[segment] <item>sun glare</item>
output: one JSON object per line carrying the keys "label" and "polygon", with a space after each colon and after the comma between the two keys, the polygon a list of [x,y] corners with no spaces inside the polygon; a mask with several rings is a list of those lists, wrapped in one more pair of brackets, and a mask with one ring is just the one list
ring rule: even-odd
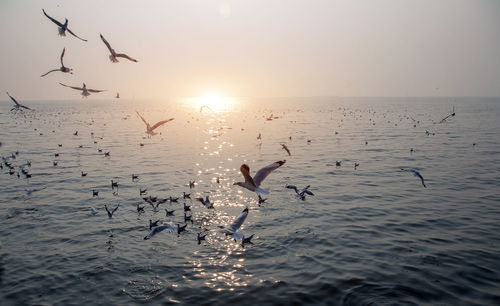
{"label": "sun glare", "polygon": [[216,112],[227,111],[231,109],[235,104],[235,100],[231,98],[223,97],[217,94],[207,94],[202,96],[193,98],[189,98],[188,101],[193,107],[202,111],[206,111],[210,112],[211,111]]}

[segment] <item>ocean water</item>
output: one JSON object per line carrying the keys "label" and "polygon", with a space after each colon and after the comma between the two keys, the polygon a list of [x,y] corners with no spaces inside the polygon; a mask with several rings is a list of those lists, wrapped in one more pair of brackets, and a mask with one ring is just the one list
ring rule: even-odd
{"label": "ocean water", "polygon": [[[500,98],[317,98],[244,99],[217,112],[199,110],[183,100],[160,102],[131,100],[25,101],[35,112],[11,112],[8,100],[0,104],[0,152],[15,169],[11,176],[5,163],[0,171],[0,305],[43,305],[228,304],[427,305],[500,305]],[[278,160],[287,161],[261,184],[271,192],[260,206],[255,194],[232,183],[243,180],[238,168],[245,162],[252,172]],[[192,222],[187,221],[187,231],[179,234],[164,231],[147,240],[149,219],[184,225],[183,201],[192,206]],[[241,229],[245,236],[254,235],[252,243],[243,245],[219,232],[219,226],[231,223],[248,206],[249,214]],[[181,197],[178,202],[161,204],[157,213],[140,197],[139,188],[147,188],[146,196]],[[136,110],[152,123],[174,116],[175,120],[157,129],[162,133],[148,138]],[[297,199],[287,183],[302,188],[309,184],[314,196]],[[193,198],[209,195],[216,209],[208,210]],[[418,170],[425,179],[426,189],[418,178],[400,168]],[[103,206],[120,206],[112,219],[108,218]],[[30,178],[17,174],[28,159]],[[206,241],[197,244],[197,233],[207,233]],[[440,120],[454,110],[457,115],[440,124]],[[164,208],[175,209],[175,216],[165,216]],[[120,182],[118,190],[111,189],[111,180]],[[280,146],[284,142],[291,151],[290,157]],[[145,213],[137,213],[136,205],[145,206]],[[191,199],[182,200],[182,192],[191,193]],[[99,196],[92,197],[92,189],[99,190]],[[139,181],[132,181],[131,174],[139,175]],[[91,216],[90,206],[99,212]],[[189,180],[197,181],[191,190]]]}

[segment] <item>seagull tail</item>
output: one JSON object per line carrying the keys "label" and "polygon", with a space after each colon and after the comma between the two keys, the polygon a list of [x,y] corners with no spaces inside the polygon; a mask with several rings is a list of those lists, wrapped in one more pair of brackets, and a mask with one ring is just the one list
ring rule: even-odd
{"label": "seagull tail", "polygon": [[256,188],[255,191],[257,194],[262,195],[267,195],[269,194],[269,190],[261,188]]}

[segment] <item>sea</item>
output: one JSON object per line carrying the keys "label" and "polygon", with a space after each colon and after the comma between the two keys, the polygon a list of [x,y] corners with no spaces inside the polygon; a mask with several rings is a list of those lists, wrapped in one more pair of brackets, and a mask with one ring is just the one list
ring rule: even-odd
{"label": "sea", "polygon": [[[11,101],[0,101],[0,195],[0,305],[414,305],[500,305],[500,97],[368,97],[240,98],[203,108],[186,100],[99,99],[97,94],[85,99],[66,101],[19,101],[34,110],[13,110]],[[287,161],[264,180],[261,187],[270,190],[260,204],[256,193],[233,184],[244,179],[239,166],[248,164],[252,177],[259,169],[279,161]],[[221,227],[230,225],[247,207],[250,212],[239,230],[245,237],[254,236],[248,244],[223,233]],[[183,233],[161,231],[148,240],[149,220],[187,227]],[[176,118],[154,130],[157,134],[149,137],[139,114],[152,125],[162,120]],[[180,198],[160,204],[157,213],[145,199],[160,199]],[[195,199],[208,196],[215,209],[208,209]],[[301,199],[289,185],[312,192]],[[110,219],[103,205],[116,210]],[[167,217],[165,209],[176,211]],[[207,237],[198,242],[198,233]],[[184,212],[184,203],[192,210]],[[111,180],[119,184],[113,189]]]}

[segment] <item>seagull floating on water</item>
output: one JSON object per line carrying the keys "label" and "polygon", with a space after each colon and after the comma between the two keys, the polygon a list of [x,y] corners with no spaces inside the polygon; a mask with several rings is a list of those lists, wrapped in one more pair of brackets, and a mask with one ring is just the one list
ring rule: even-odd
{"label": "seagull floating on water", "polygon": [[251,241],[251,240],[254,236],[254,234],[250,235],[252,236],[246,237],[243,235],[242,237],[242,241],[241,243],[244,248],[245,243],[247,243],[254,244]]}
{"label": "seagull floating on water", "polygon": [[42,9],[44,15],[57,25],[59,26],[58,31],[60,36],[66,36],[66,32],[67,30],[70,34],[79,39],[86,42],[87,40],[79,37],[71,31],[68,27],[68,20],[69,19],[65,18],[65,23],[63,24],[55,19],[51,17]]}
{"label": "seagull floating on water", "polygon": [[198,232],[197,237],[198,245],[199,243],[200,245],[202,240],[207,240],[205,239],[207,235],[208,234],[202,235],[199,233]]}
{"label": "seagull floating on water", "polygon": [[173,223],[163,223],[162,225],[154,228],[151,231],[148,235],[144,237],[144,240],[148,240],[149,239],[153,236],[162,231],[167,230],[171,232],[175,230]]}
{"label": "seagull floating on water", "polygon": [[[116,63],[118,62],[117,57],[121,57],[129,60],[135,62],[139,62],[125,54],[121,53],[116,53],[114,49],[110,46],[109,42],[104,38],[102,34],[100,34],[100,36],[102,40],[107,47],[110,52],[111,53],[109,57],[111,61],[111,62]],[[119,98],[119,95],[117,95],[117,98]]]}
{"label": "seagull floating on water", "polygon": [[234,220],[232,224],[227,227],[221,226],[220,225],[221,230],[220,231],[226,235],[226,236],[231,234],[234,239],[239,239],[243,237],[243,236],[242,232],[237,232],[238,228],[239,229],[246,219],[249,211],[247,206],[238,217]]}
{"label": "seagull floating on water", "polygon": [[263,203],[268,199],[266,198],[262,198],[260,194],[258,196],[258,201],[259,205]]}
{"label": "seagull floating on water", "polygon": [[17,110],[21,108],[28,109],[28,110],[32,110],[32,109],[19,103],[18,101],[7,92],[6,92],[7,94],[10,98],[15,104],[13,108],[12,107],[11,111],[13,110]]}
{"label": "seagull floating on water", "polygon": [[168,211],[170,210],[166,209],[165,208],[166,216],[174,216],[174,214],[175,210]]}
{"label": "seagull floating on water", "polygon": [[60,71],[64,73],[68,73],[72,74],[72,69],[68,68],[69,67],[64,66],[63,59],[65,53],[65,49],[64,47],[60,57],[61,66],[60,68],[51,70],[46,73],[40,76],[43,77],[51,73],[56,71]]}
{"label": "seagull floating on water", "polygon": [[149,223],[149,227],[150,231],[153,227],[157,227],[159,222],[161,221],[159,220],[154,221],[154,223],[150,218]]}
{"label": "seagull floating on water", "polygon": [[142,120],[146,125],[146,133],[152,136],[156,135],[157,133],[154,132],[155,129],[166,123],[175,119],[176,118],[172,118],[158,122],[154,125],[152,126],[136,111],[137,114]]}
{"label": "seagull floating on water", "polygon": [[186,192],[183,192],[183,199],[189,198],[190,200],[190,194],[186,194]]}
{"label": "seagull floating on water", "polygon": [[105,91],[105,90],[88,89],[85,84],[84,82],[82,87],[72,86],[66,85],[62,83],[59,83],[60,85],[71,88],[77,90],[82,91],[81,96],[82,94],[82,98],[86,98],[90,95],[92,95],[89,93],[99,93]]}
{"label": "seagull floating on water", "polygon": [[251,191],[253,191],[259,194],[269,194],[268,190],[260,188],[260,185],[265,178],[273,171],[285,164],[286,160],[278,161],[258,170],[254,177],[252,178],[249,173],[249,166],[245,164],[241,165],[240,171],[243,175],[245,179],[245,182],[237,182],[232,185],[237,185],[245,188]]}
{"label": "seagull floating on water", "polygon": [[187,224],[186,224],[182,226],[181,227],[178,223],[177,225],[177,233],[179,234],[184,231],[186,230]]}

